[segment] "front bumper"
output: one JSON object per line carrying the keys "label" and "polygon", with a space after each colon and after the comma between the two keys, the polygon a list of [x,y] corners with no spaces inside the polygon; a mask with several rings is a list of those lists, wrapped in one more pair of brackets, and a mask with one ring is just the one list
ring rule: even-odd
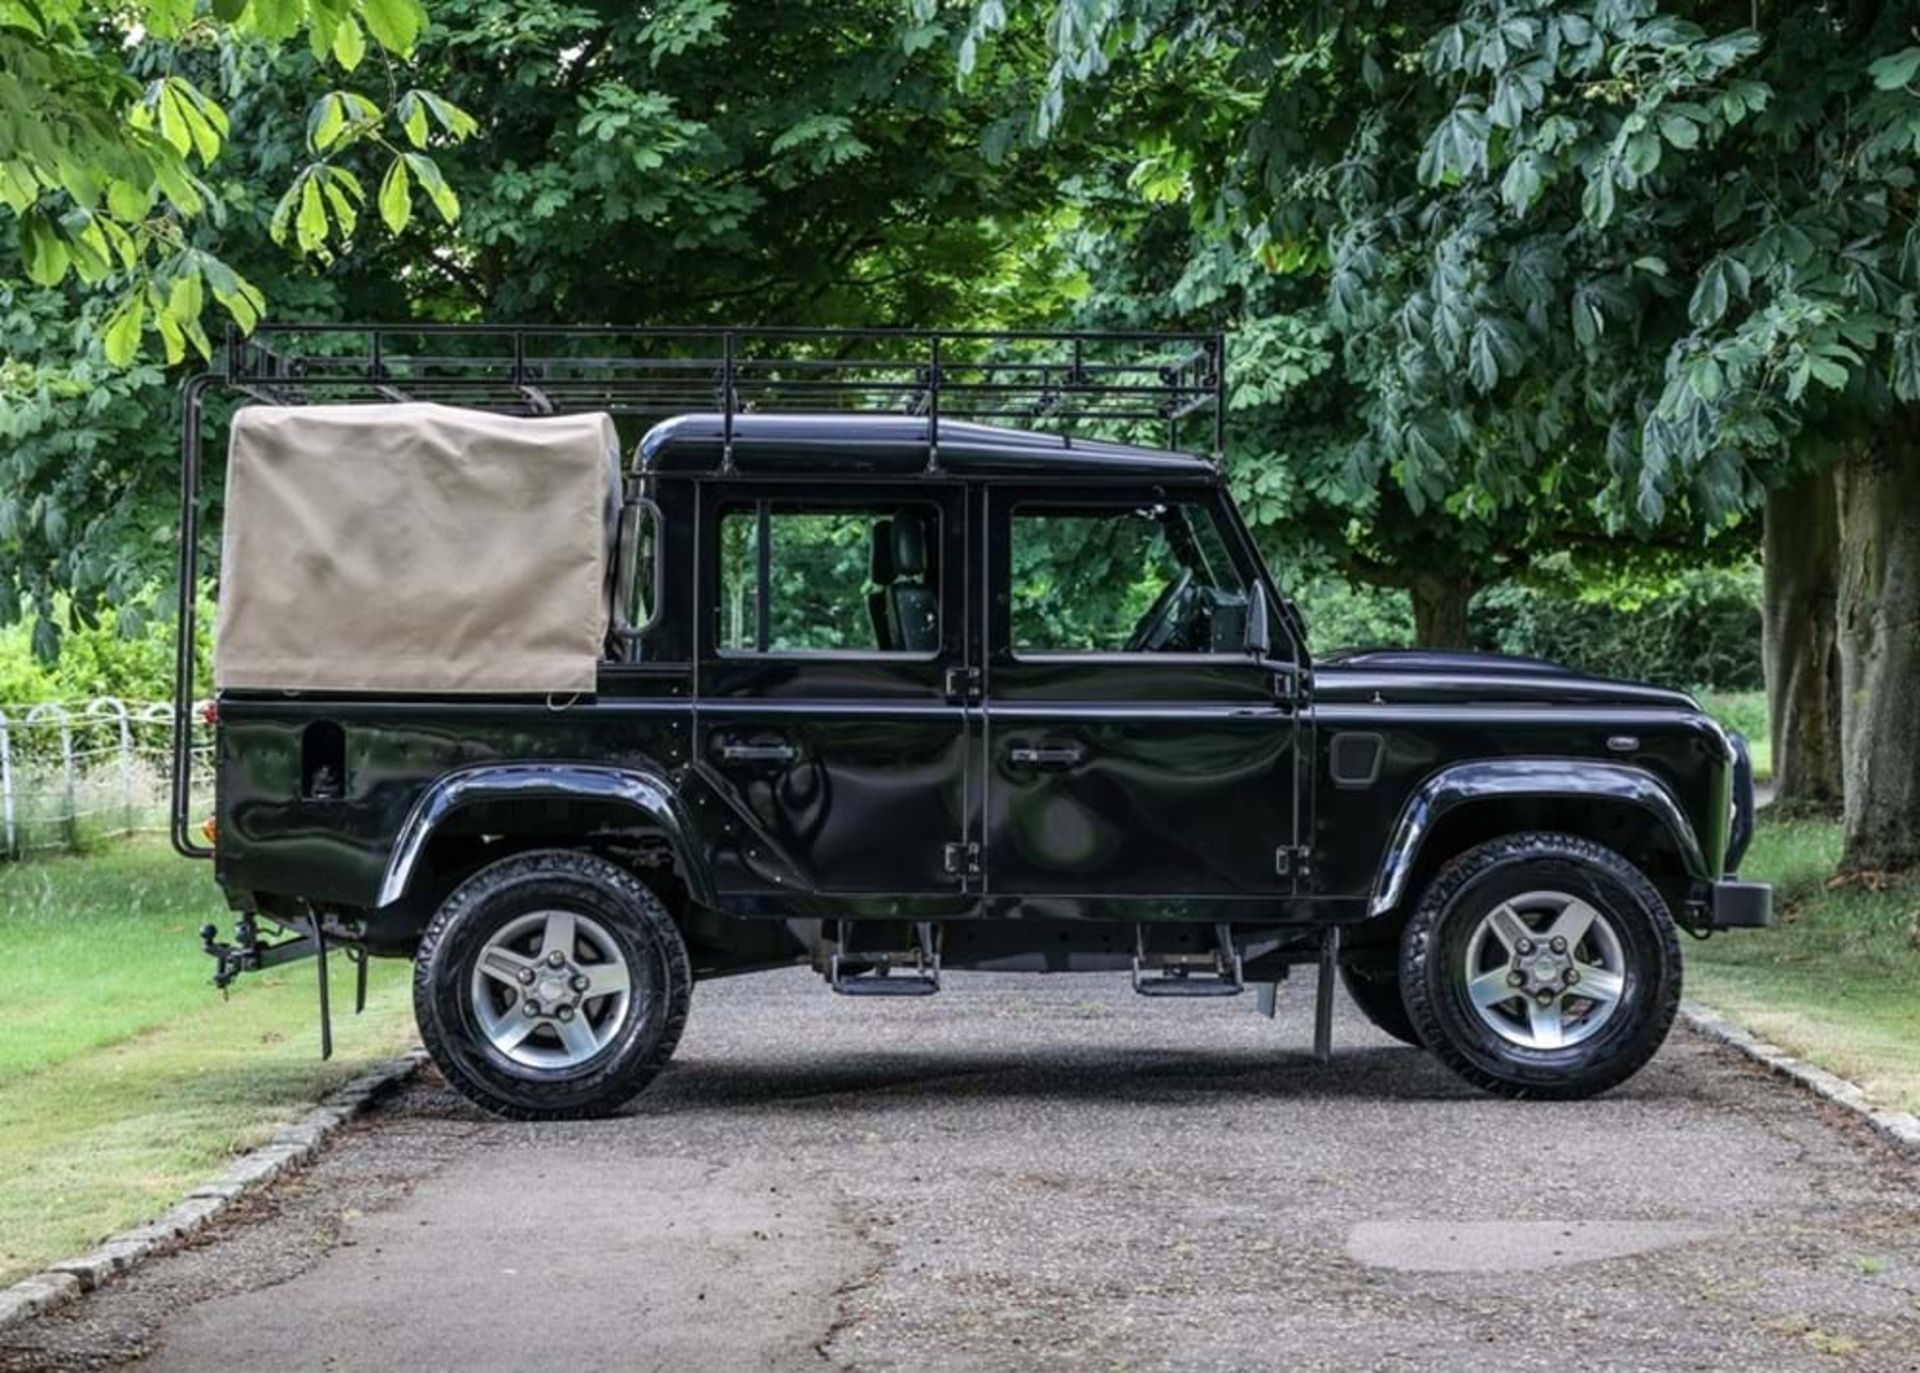
{"label": "front bumper", "polygon": [[1773,924],[1772,889],[1769,884],[1743,881],[1736,878],[1725,878],[1714,882],[1709,890],[1706,906],[1707,926],[1711,929],[1762,928]]}

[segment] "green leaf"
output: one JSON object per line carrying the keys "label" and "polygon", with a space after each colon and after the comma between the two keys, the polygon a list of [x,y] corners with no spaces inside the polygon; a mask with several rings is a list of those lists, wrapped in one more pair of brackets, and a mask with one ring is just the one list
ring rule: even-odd
{"label": "green leaf", "polygon": [[22,214],[37,201],[40,190],[39,180],[25,165],[14,162],[0,161],[0,201],[17,214]]}
{"label": "green leaf", "polygon": [[458,198],[432,159],[420,153],[405,153],[404,159],[430,200],[445,222],[452,223],[459,217],[460,209]]}
{"label": "green leaf", "polygon": [[20,248],[29,278],[38,285],[53,286],[63,279],[69,266],[70,256],[65,242],[44,212],[33,209],[19,219]]}
{"label": "green leaf", "polygon": [[1518,337],[1510,323],[1497,318],[1483,317],[1475,322],[1468,346],[1468,376],[1475,388],[1482,393],[1491,391],[1503,376],[1517,372],[1525,360]]}
{"label": "green leaf", "polygon": [[295,210],[299,204],[304,178],[297,178],[283,194],[277,203],[269,224],[269,235],[276,243],[284,243]]}
{"label": "green leaf", "polygon": [[1746,266],[1737,259],[1723,256],[1715,259],[1703,270],[1689,305],[1689,317],[1696,326],[1704,328],[1719,322],[1724,316],[1733,297],[1746,298],[1751,282],[1751,276]]}
{"label": "green leaf", "polygon": [[424,20],[424,14],[417,0],[365,0],[362,12],[367,28],[382,47],[397,55],[405,56],[411,53]]}
{"label": "green leaf", "polygon": [[1721,395],[1723,388],[1723,374],[1718,361],[1709,353],[1703,353],[1689,362],[1686,367],[1687,381],[1693,392],[1702,401],[1710,404]]}
{"label": "green leaf", "polygon": [[404,158],[395,156],[383,178],[378,195],[379,212],[388,229],[395,234],[403,233],[411,216],[410,191],[410,178]]}
{"label": "green leaf", "polygon": [[145,301],[138,291],[124,298],[109,317],[102,334],[102,346],[107,359],[114,367],[127,367],[137,356],[144,325]]}
{"label": "green leaf", "polygon": [[1595,227],[1604,228],[1612,219],[1615,213],[1616,201],[1612,164],[1604,163],[1590,175],[1582,196],[1582,216]]}
{"label": "green leaf", "polygon": [[166,361],[169,366],[176,365],[184,360],[186,349],[185,333],[180,323],[169,314],[164,312],[156,315],[155,323],[162,339]]}
{"label": "green leaf", "polygon": [[398,107],[398,116],[405,134],[414,148],[423,150],[427,145],[429,131],[428,116],[425,103],[416,92],[408,92],[401,100]]}
{"label": "green leaf", "polygon": [[261,37],[274,42],[283,41],[298,32],[307,15],[307,0],[253,0],[252,9],[255,28]]}
{"label": "green leaf", "polygon": [[463,141],[477,130],[478,125],[474,118],[464,110],[432,92],[422,90],[411,93],[417,95],[446,133],[455,142]]}
{"label": "green leaf", "polygon": [[1542,178],[1539,171],[1540,159],[1533,152],[1526,152],[1514,158],[1502,179],[1501,190],[1502,199],[1516,214],[1525,212],[1534,202],[1542,187]]}
{"label": "green leaf", "polygon": [[1624,166],[1635,178],[1645,178],[1658,168],[1661,152],[1659,139],[1649,132],[1643,131],[1632,136],[1626,142],[1624,153]]}
{"label": "green leaf", "polygon": [[299,206],[295,222],[296,240],[303,251],[312,252],[325,242],[328,230],[321,189],[317,175],[305,174],[301,180]]}
{"label": "green leaf", "polygon": [[1684,115],[1674,114],[1662,114],[1659,121],[1661,133],[1667,142],[1680,149],[1692,149],[1699,143],[1700,137],[1699,125]]}
{"label": "green leaf", "polygon": [[316,62],[324,65],[332,57],[334,43],[342,20],[347,17],[334,0],[316,0],[309,12],[307,29],[308,47]]}
{"label": "green leaf", "polygon": [[1909,47],[1897,53],[1880,58],[1869,65],[1868,72],[1876,87],[1882,90],[1893,90],[1902,88],[1909,84],[1920,70],[1920,47]]}
{"label": "green leaf", "polygon": [[75,210],[64,216],[61,222],[68,251],[75,271],[89,284],[95,284],[105,279],[114,269],[112,251],[96,217],[84,210]]}
{"label": "green leaf", "polygon": [[351,72],[356,69],[364,57],[366,50],[365,40],[359,23],[349,16],[340,22],[335,28],[331,48],[334,58],[344,70]]}
{"label": "green leaf", "polygon": [[164,313],[180,323],[198,319],[204,308],[204,296],[202,279],[198,271],[183,273],[174,279],[169,291]]}
{"label": "green leaf", "polygon": [[1830,389],[1837,390],[1844,389],[1847,384],[1849,374],[1846,367],[1824,356],[1814,355],[1809,357],[1808,363],[1812,376]]}
{"label": "green leaf", "polygon": [[357,182],[350,185],[345,173],[329,169],[331,174],[326,178],[323,189],[340,236],[345,239],[353,234],[357,226],[357,209],[347,193],[349,189],[357,191]]}
{"label": "green leaf", "polygon": [[325,152],[337,141],[347,124],[345,104],[337,93],[329,93],[314,104],[308,119],[308,143],[315,152]]}
{"label": "green leaf", "polygon": [[214,17],[221,22],[230,24],[238,21],[247,8],[247,0],[211,0],[211,10]]}
{"label": "green leaf", "polygon": [[154,191],[151,186],[143,187],[126,180],[115,180],[109,184],[107,198],[108,210],[117,218],[128,221],[142,220],[151,210],[154,203]]}
{"label": "green leaf", "polygon": [[159,160],[154,166],[155,182],[170,205],[183,216],[191,217],[198,214],[206,203],[200,186],[181,163],[170,160]]}

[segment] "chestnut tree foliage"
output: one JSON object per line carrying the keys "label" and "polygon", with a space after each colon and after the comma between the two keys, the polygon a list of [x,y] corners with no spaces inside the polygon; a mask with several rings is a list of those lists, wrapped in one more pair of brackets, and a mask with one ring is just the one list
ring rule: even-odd
{"label": "chestnut tree foliage", "polygon": [[473,129],[469,117],[431,91],[400,87],[394,65],[412,54],[425,18],[418,0],[216,0],[204,9],[194,1],[0,0],[0,202],[12,222],[21,272],[33,285],[56,287],[71,276],[114,297],[96,332],[104,356],[114,367],[132,363],[148,329],[158,334],[169,362],[213,352],[203,318],[214,307],[248,330],[266,307],[260,290],[194,232],[199,221],[224,217],[219,158],[235,134],[227,101],[267,73],[247,52],[303,37],[330,81],[382,74],[385,91],[376,98],[352,89],[315,89],[304,148],[272,219],[272,236],[324,256],[332,244],[352,236],[367,195],[361,179],[338,155],[357,145],[379,145],[389,156],[380,205],[390,222],[406,218],[407,189],[416,179],[446,220],[458,213],[427,149],[434,138],[458,140]]}
{"label": "chestnut tree foliage", "polygon": [[[1841,525],[1840,630],[1850,864],[1896,867],[1920,862],[1920,760],[1913,681],[1920,664],[1920,462],[1911,441],[1920,393],[1920,244],[1914,179],[1920,151],[1920,12],[1904,2],[1658,5],[1651,0],[1493,0],[1337,5],[1289,0],[1060,0],[1042,6],[1055,56],[1032,116],[1038,134],[1115,83],[1150,79],[1203,92],[1212,117],[1172,121],[1141,144],[1144,189],[1178,181],[1199,256],[1223,251],[1305,281],[1306,311],[1332,331],[1356,423],[1340,438],[1347,499],[1389,485],[1418,519],[1433,511],[1469,534],[1528,511],[1530,541],[1702,538],[1724,528],[1805,469],[1833,466]],[[974,7],[969,37],[982,43],[1020,7],[987,0]]]}
{"label": "chestnut tree foliage", "polygon": [[1830,508],[1846,536],[1768,544],[1828,548],[1846,565],[1790,584],[1833,586],[1852,862],[1897,867],[1920,859],[1920,755],[1910,683],[1920,680],[1920,228],[1920,8],[1909,1],[1640,0],[826,0],[763,6],[732,0],[432,0],[187,0],[0,0],[0,203],[15,232],[0,259],[0,615],[36,614],[50,649],[57,597],[79,616],[150,593],[170,561],[171,387],[210,343],[208,321],[295,318],[1230,327],[1231,476],[1263,543],[1287,563],[1408,589],[1423,642],[1462,644],[1473,590],[1519,574],[1578,578],[1595,565],[1693,560],[1748,546],[1767,494],[1815,481],[1831,501],[1775,500],[1777,519]]}
{"label": "chestnut tree foliage", "polygon": [[[33,126],[0,89],[0,134],[54,149],[47,173],[0,258],[0,619],[32,615],[42,652],[55,651],[60,619],[129,605],[128,628],[171,573],[180,378],[210,341],[222,304],[242,328],[263,308],[279,319],[1002,325],[1058,322],[1075,287],[1045,229],[1074,164],[1105,155],[1100,120],[1043,149],[1022,138],[1026,92],[1045,67],[1043,34],[1014,25],[1000,40],[1004,66],[961,86],[954,23],[921,22],[884,0],[777,6],[670,0],[644,7],[537,0],[446,0],[392,28],[392,0],[253,0],[250,5],[185,6],[130,45],[134,11],[75,9],[63,41],[93,66],[107,95],[86,145]],[[142,256],[83,262],[74,249],[112,209],[88,166],[161,185],[143,213]],[[138,114],[142,93],[162,79],[202,94],[218,141],[171,143]],[[176,204],[164,188],[183,178],[199,199]]]}

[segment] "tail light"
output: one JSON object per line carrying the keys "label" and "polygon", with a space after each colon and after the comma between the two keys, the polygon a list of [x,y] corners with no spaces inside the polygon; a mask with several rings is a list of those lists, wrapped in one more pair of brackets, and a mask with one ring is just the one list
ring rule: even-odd
{"label": "tail light", "polygon": [[200,831],[209,847],[216,845],[217,827],[215,817],[209,816],[201,824]]}

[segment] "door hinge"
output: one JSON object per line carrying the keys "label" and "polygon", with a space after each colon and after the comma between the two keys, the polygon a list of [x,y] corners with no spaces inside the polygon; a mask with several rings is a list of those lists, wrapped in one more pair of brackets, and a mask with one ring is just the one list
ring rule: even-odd
{"label": "door hinge", "polygon": [[949,667],[945,674],[945,693],[950,700],[971,701],[980,699],[982,689],[982,676],[980,667]]}
{"label": "door hinge", "polygon": [[1275,875],[1283,876],[1306,875],[1310,866],[1310,852],[1305,846],[1292,845],[1278,847],[1275,852]]}
{"label": "door hinge", "polygon": [[975,842],[953,842],[945,845],[943,852],[943,865],[946,875],[965,878],[979,876],[981,871],[981,846]]}

